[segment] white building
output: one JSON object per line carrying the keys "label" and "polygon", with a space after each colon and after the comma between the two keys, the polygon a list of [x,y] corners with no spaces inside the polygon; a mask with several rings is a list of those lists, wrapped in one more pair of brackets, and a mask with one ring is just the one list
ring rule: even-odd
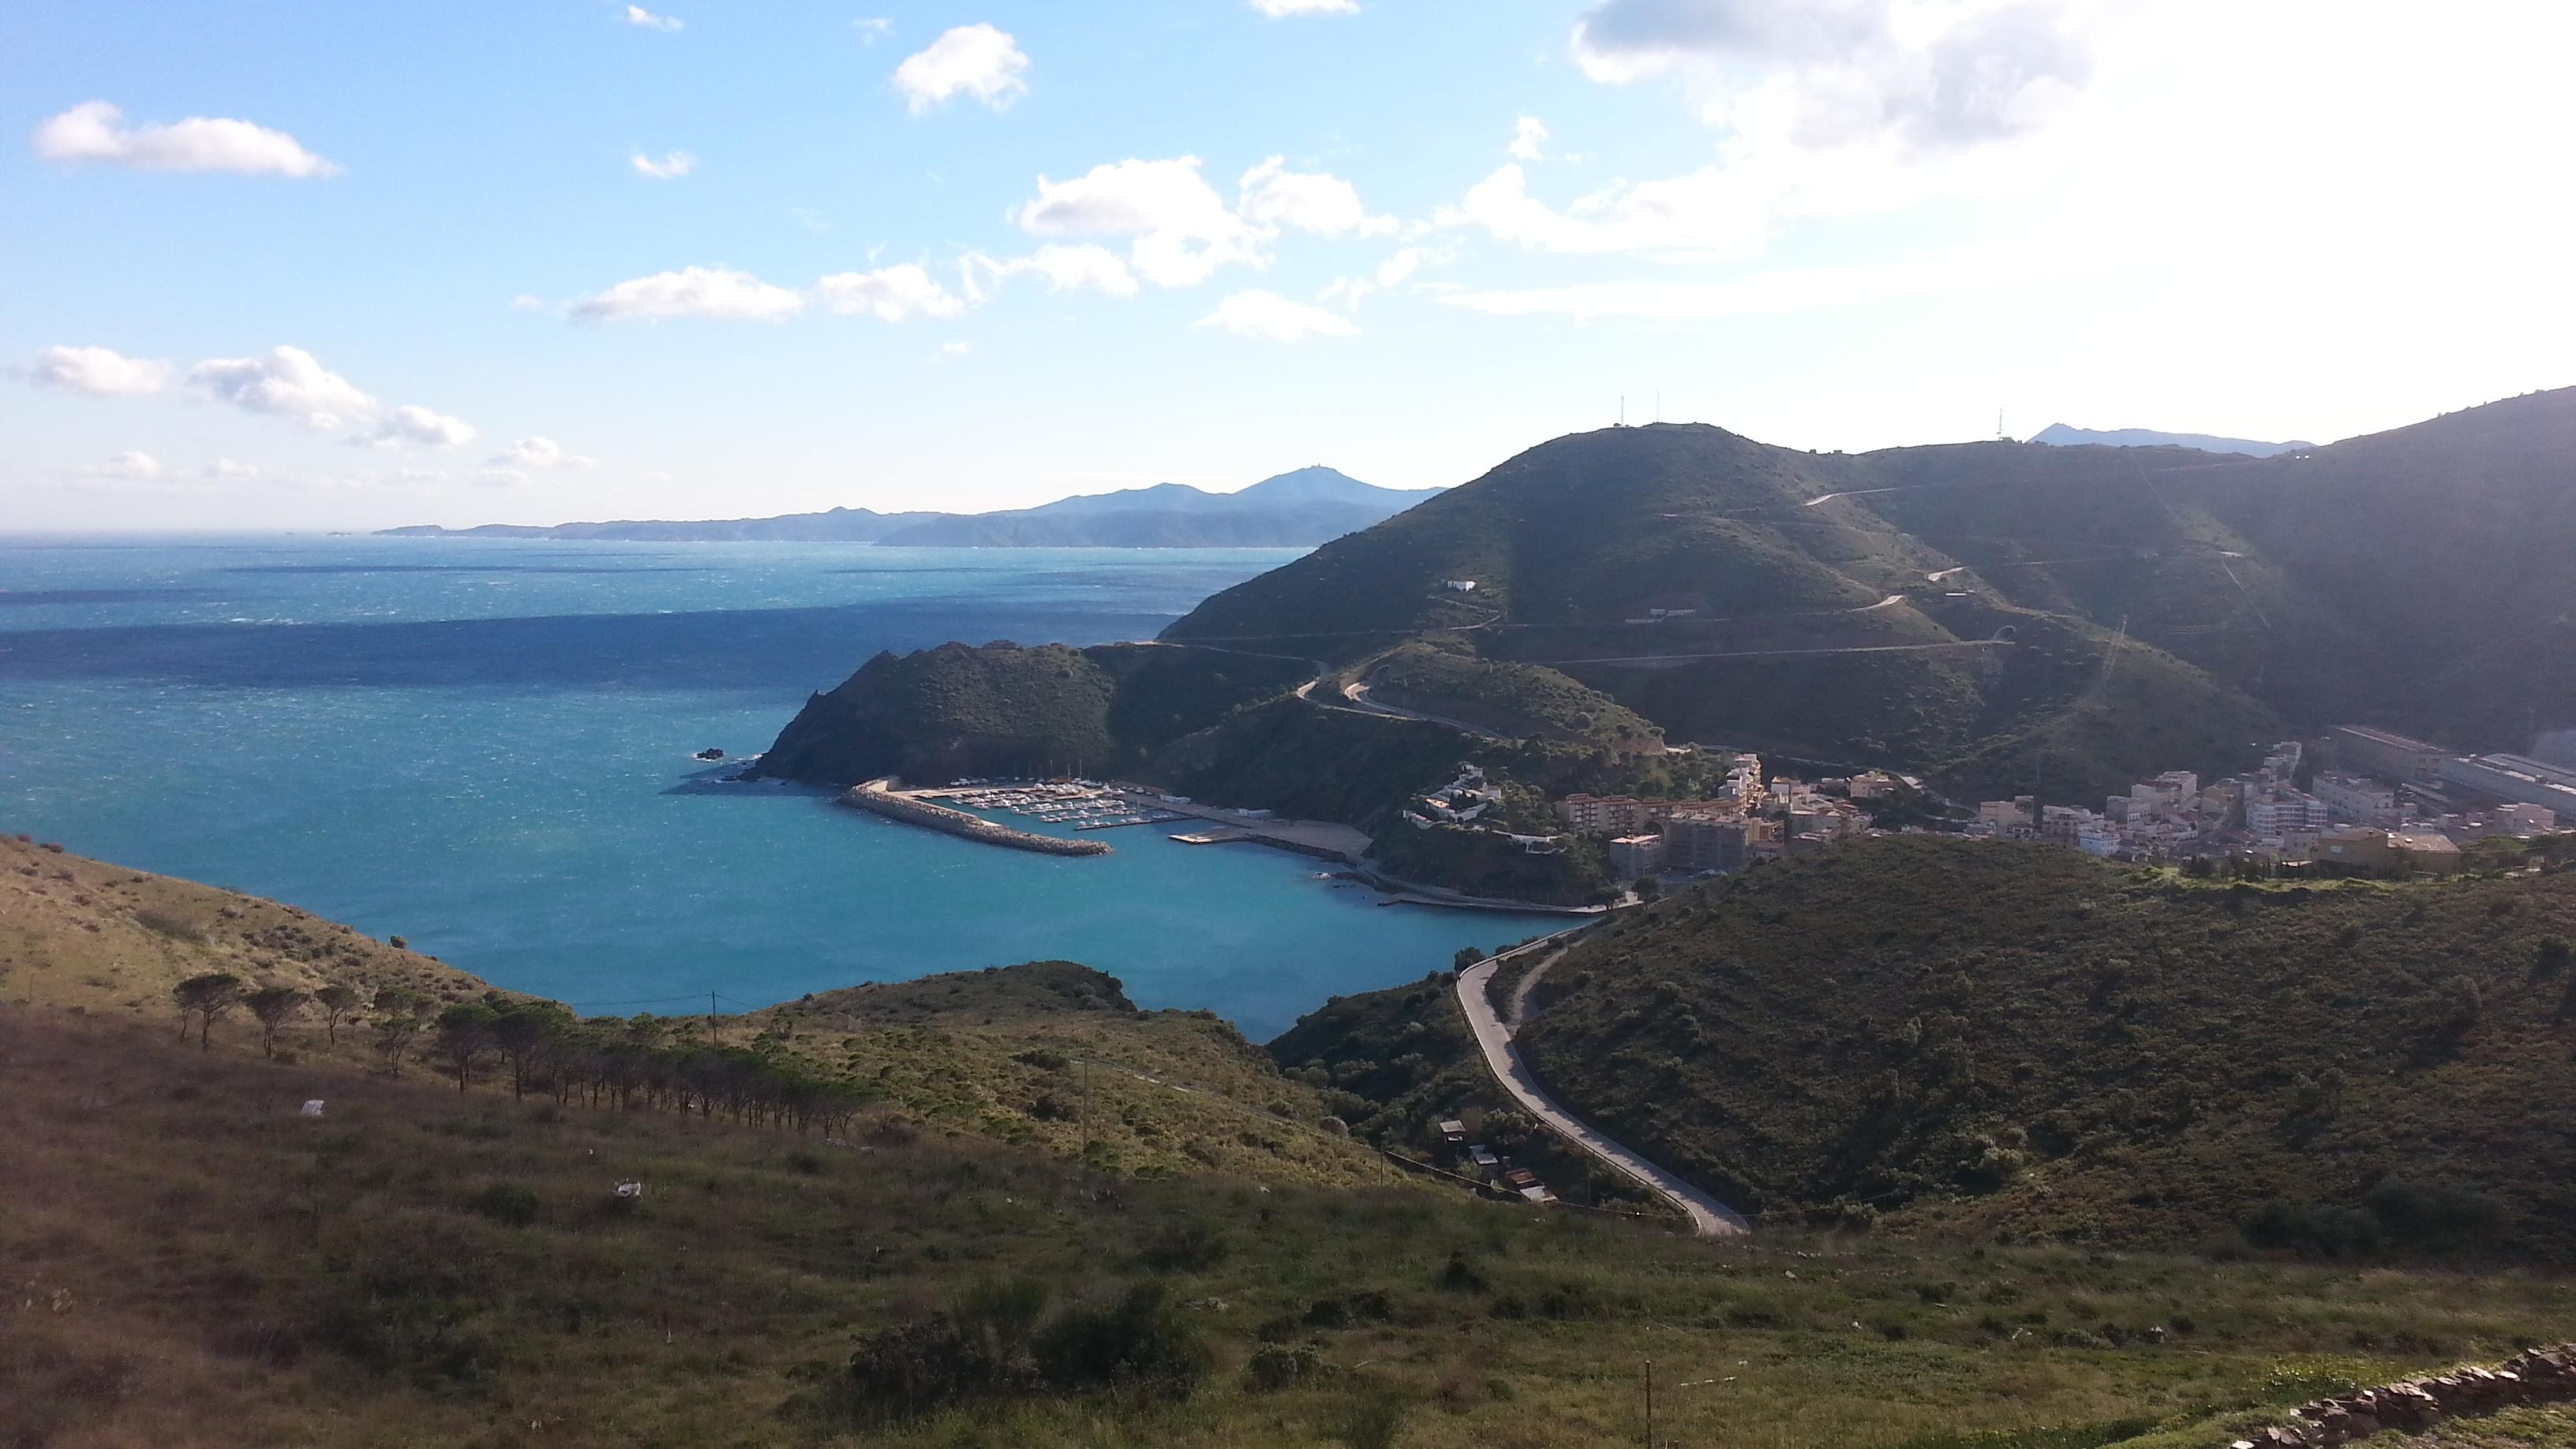
{"label": "white building", "polygon": [[2318,773],[2313,782],[2313,794],[2326,804],[2334,820],[2340,823],[2359,823],[2388,828],[2400,823],[2403,817],[2395,788],[2362,776],[2334,773]]}
{"label": "white building", "polygon": [[1661,874],[1666,864],[1665,840],[1661,833],[1617,838],[1608,843],[1609,866],[1614,880],[1625,883]]}
{"label": "white building", "polygon": [[2331,813],[2322,799],[2294,791],[2283,791],[2268,799],[2249,802],[2246,807],[2247,830],[2260,840],[2275,842],[2295,834],[2316,835],[2332,827]]}

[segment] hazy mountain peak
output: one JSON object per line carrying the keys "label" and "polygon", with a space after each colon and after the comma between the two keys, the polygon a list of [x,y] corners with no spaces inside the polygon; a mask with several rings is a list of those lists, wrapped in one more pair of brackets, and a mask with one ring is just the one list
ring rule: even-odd
{"label": "hazy mountain peak", "polygon": [[2147,429],[2089,430],[2057,422],[2033,435],[2028,442],[2056,446],[2095,445],[2121,447],[2179,446],[2203,451],[2263,457],[2311,448],[2315,445],[2305,441],[2270,442],[2191,433],[2169,432]]}

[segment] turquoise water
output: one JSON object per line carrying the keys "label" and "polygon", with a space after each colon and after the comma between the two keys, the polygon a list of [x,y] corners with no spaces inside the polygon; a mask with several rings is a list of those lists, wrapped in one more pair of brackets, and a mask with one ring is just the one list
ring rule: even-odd
{"label": "turquoise water", "polygon": [[557,541],[232,538],[0,541],[0,830],[28,832],[84,854],[286,900],[424,950],[496,982],[602,1011],[766,1004],[834,986],[1054,956],[1118,974],[1141,1005],[1212,1008],[1261,1040],[1334,995],[1394,984],[1446,965],[1457,947],[1537,934],[1548,920],[1378,907],[1375,892],[1317,879],[1317,862],[1256,846],[1183,847],[1152,827],[1107,832],[1113,856],[1064,860],[984,847],[855,814],[796,787],[727,785],[689,754],[712,744],[737,755],[762,749],[812,690],[829,688],[876,651],[1001,638],[1081,644],[1148,636],[1208,594],[1294,557],[1279,550],[903,550],[787,544],[640,545]]}

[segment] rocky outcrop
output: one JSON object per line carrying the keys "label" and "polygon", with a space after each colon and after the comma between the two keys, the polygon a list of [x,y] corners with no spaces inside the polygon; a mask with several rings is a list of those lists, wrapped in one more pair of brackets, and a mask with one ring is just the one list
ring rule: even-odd
{"label": "rocky outcrop", "polygon": [[2230,1449],[2311,1449],[2344,1444],[2390,1428],[2417,1433],[2450,1419],[2487,1414],[2519,1405],[2563,1403],[2576,1398],[2576,1343],[2532,1349],[2493,1369],[2472,1367],[2313,1401],[2298,1408],[2292,1421],[2232,1442]]}

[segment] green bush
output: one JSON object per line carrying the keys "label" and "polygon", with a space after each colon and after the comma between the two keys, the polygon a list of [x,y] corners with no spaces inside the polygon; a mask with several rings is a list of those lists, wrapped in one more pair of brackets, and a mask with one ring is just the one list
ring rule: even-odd
{"label": "green bush", "polygon": [[475,1210],[493,1221],[513,1226],[525,1226],[534,1222],[539,1215],[541,1203],[535,1191],[521,1184],[502,1182],[491,1184],[475,1197],[473,1204]]}
{"label": "green bush", "polygon": [[1318,1350],[1311,1345],[1266,1344],[1254,1351],[1246,1365],[1245,1375],[1248,1386],[1257,1391],[1276,1391],[1314,1380],[1323,1376],[1326,1366]]}
{"label": "green bush", "polygon": [[1178,1397],[1191,1392],[1210,1370],[1210,1354],[1160,1282],[1137,1283],[1113,1303],[1076,1305],[1062,1313],[1039,1334],[1034,1345],[1036,1360],[1046,1381],[1062,1389],[1117,1385]]}

